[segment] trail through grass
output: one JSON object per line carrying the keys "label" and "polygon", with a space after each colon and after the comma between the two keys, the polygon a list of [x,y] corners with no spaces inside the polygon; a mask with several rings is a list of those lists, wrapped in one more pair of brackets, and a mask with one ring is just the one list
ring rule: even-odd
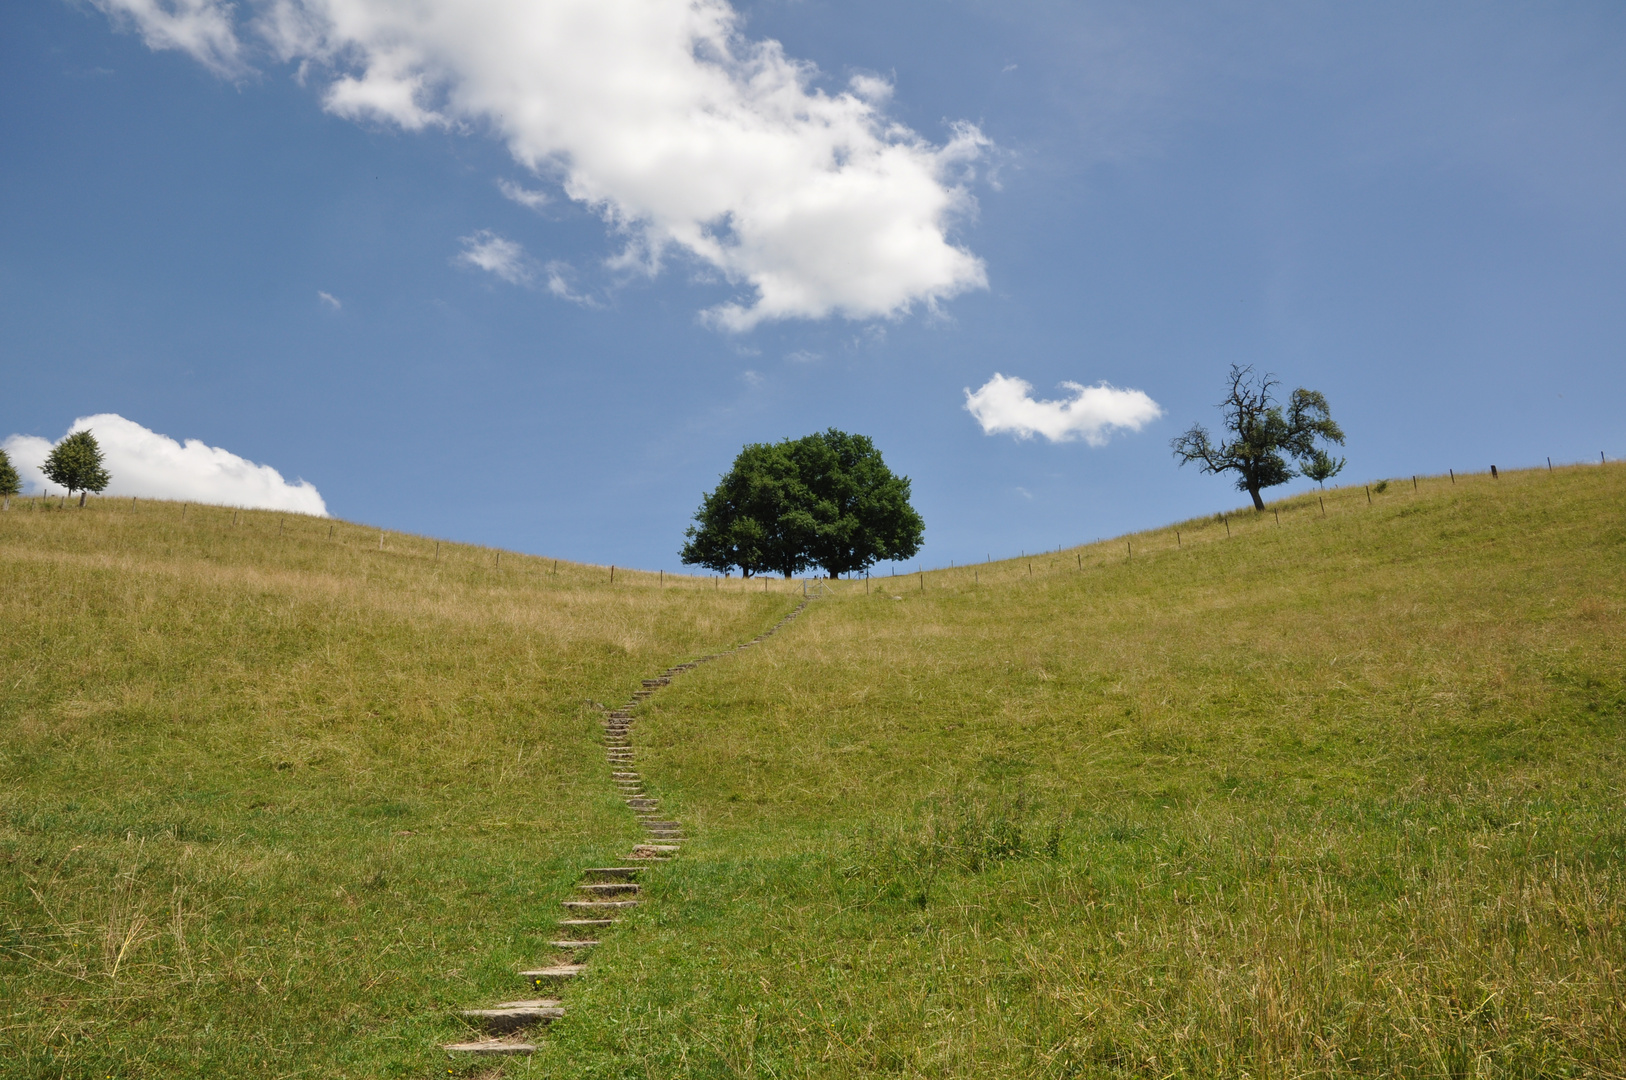
{"label": "trail through grass", "polygon": [[[536,1058],[496,1065],[498,1074],[591,1077],[1621,1077],[1626,1056],[1626,740],[1626,470],[1612,465],[1338,490],[1063,552],[901,579],[841,583],[764,646],[686,675],[642,709],[633,734],[646,787],[690,834],[682,858],[645,875],[645,905],[603,946]],[[0,689],[0,1069],[19,1076],[446,1076],[432,1045],[457,1031],[450,1010],[503,997],[515,967],[536,961],[574,873],[625,850],[634,826],[604,782],[593,709],[672,661],[753,636],[795,603],[785,592],[646,578],[505,556],[391,537],[306,521],[278,537],[275,515],[251,516],[249,529],[103,506],[84,512],[0,514],[6,683]]]}
{"label": "trail through grass", "polygon": [[559,903],[582,869],[624,853],[636,826],[607,783],[594,701],[621,700],[652,670],[754,635],[793,605],[790,595],[677,579],[572,565],[446,544],[287,515],[109,500],[57,511],[26,502],[0,518],[0,1076],[12,1077],[445,1076],[440,1044],[464,1033],[453,1009],[522,994],[515,970],[547,960]]}
{"label": "trail through grass", "polygon": [[648,927],[610,947],[578,1015],[549,1050],[561,1071],[603,1077],[1620,1076],[1626,1056],[1626,834],[1621,773],[1626,701],[1626,469],[1611,467],[1410,482],[1289,499],[1265,514],[1199,522],[1056,554],[905,579],[845,582],[745,666],[703,671],[656,699],[637,729],[645,777],[699,839],[656,885]]}

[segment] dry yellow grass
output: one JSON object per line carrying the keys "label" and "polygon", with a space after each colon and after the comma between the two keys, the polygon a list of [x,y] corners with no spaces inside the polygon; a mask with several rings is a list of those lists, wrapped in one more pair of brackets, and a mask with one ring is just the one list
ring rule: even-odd
{"label": "dry yellow grass", "polygon": [[607,784],[593,701],[621,700],[654,669],[753,636],[795,602],[786,592],[619,571],[502,554],[391,534],[286,515],[124,501],[94,500],[86,511],[14,508],[0,522],[0,1001],[0,1074],[11,1076],[420,1075],[445,1069],[436,1045],[461,1031],[452,1009],[518,993],[517,967],[549,959],[553,917],[579,869],[622,852],[635,827]]}
{"label": "dry yellow grass", "polygon": [[1626,469],[1613,467],[1395,483],[1368,499],[1359,487],[1282,503],[1275,513],[1188,523],[1082,549],[976,568],[841,586],[743,667],[703,671],[657,699],[639,730],[649,783],[700,838],[663,883],[637,955],[611,948],[581,1024],[563,1029],[553,1064],[579,1075],[709,1076],[1619,1076],[1626,1050],[1626,856],[1621,769],[1626,759]]}

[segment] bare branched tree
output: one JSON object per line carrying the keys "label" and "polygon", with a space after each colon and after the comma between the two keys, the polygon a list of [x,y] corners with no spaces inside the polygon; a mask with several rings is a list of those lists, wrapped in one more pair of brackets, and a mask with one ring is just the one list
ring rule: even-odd
{"label": "bare branched tree", "polygon": [[1222,409],[1226,432],[1232,437],[1215,443],[1209,432],[1198,423],[1170,443],[1179,464],[1199,463],[1206,474],[1237,473],[1236,487],[1250,494],[1256,510],[1264,510],[1261,490],[1284,483],[1298,474],[1288,460],[1296,461],[1303,475],[1321,482],[1337,474],[1346,462],[1316,445],[1317,440],[1340,445],[1345,441],[1341,429],[1331,418],[1327,401],[1321,393],[1301,388],[1292,391],[1285,414],[1271,393],[1280,383],[1272,374],[1256,375],[1252,366],[1231,365],[1229,391],[1218,407]]}

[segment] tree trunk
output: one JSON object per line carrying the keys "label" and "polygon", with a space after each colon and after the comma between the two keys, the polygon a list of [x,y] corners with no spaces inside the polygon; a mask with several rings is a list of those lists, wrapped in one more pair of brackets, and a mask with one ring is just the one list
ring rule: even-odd
{"label": "tree trunk", "polygon": [[81,491],[81,493],[78,505],[81,510],[85,505],[85,501],[89,491]]}
{"label": "tree trunk", "polygon": [[1258,487],[1250,487],[1248,490],[1253,502],[1256,511],[1262,512],[1265,508],[1265,506],[1260,495]]}

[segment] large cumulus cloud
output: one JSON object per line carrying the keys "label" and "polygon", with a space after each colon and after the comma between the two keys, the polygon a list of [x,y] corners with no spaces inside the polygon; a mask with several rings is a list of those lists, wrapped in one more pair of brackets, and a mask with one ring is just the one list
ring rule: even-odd
{"label": "large cumulus cloud", "polygon": [[[66,434],[90,429],[101,448],[111,481],[106,494],[207,503],[247,508],[274,509],[327,517],[325,502],[315,486],[307,481],[287,482],[273,466],[256,464],[226,450],[190,438],[182,443],[116,414],[107,413],[77,418]],[[41,469],[54,443],[39,436],[12,434],[2,444],[23,479],[26,491],[42,491],[47,485]]]}
{"label": "large cumulus cloud", "polygon": [[986,143],[977,128],[962,123],[941,146],[886,118],[883,107],[890,88],[883,80],[861,76],[833,94],[814,87],[812,66],[787,57],[778,42],[747,40],[727,0],[259,0],[239,19],[228,0],[93,0],[157,48],[180,49],[226,75],[246,69],[246,38],[322,80],[324,106],[336,115],[413,129],[463,127],[496,132],[519,163],[597,211],[625,243],[617,265],[654,273],[669,252],[682,251],[741,288],[738,296],[705,312],[709,322],[740,331],[770,319],[890,316],[986,285],[983,262],[951,238],[951,227],[974,208],[961,177]]}

